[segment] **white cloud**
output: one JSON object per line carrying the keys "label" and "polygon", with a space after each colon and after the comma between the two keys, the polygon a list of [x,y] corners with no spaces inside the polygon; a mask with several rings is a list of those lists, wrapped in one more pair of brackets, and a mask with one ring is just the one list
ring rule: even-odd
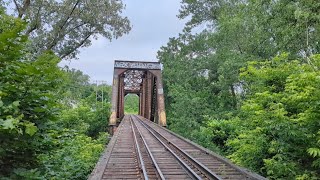
{"label": "white cloud", "polygon": [[62,62],[61,65],[67,65],[72,68],[78,69],[89,75],[92,80],[104,80],[111,84],[113,72],[113,68],[114,60],[131,60],[156,61],[157,52],[161,47],[167,43],[170,37],[177,36],[183,29],[185,21],[180,20],[175,16],[179,13],[180,4],[179,0],[164,0],[160,1],[154,0],[139,0],[141,1],[123,0],[124,4],[126,4],[126,9],[124,13],[129,19],[133,27],[132,31],[120,38],[111,42],[101,37],[93,41],[92,46],[81,50],[78,60],[71,60],[71,62]]}

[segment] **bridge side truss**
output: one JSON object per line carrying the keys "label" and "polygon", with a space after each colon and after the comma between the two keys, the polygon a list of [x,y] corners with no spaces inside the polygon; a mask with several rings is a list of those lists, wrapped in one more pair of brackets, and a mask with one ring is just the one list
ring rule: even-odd
{"label": "bridge side truss", "polygon": [[127,94],[135,94],[139,96],[139,115],[144,117],[162,126],[166,127],[166,117],[165,110],[163,89],[161,71],[161,67],[160,63],[156,62],[147,62],[127,61],[123,61],[115,60],[112,90],[111,111],[111,115],[109,121],[110,133],[113,134],[116,129],[117,125],[124,115],[124,99]]}

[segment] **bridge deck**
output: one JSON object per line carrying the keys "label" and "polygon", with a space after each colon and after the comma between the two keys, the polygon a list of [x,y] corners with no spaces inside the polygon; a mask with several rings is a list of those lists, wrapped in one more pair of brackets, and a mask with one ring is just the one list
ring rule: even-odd
{"label": "bridge deck", "polygon": [[106,150],[96,166],[89,179],[93,180],[108,179],[196,179],[266,179],[258,175],[247,171],[239,167],[234,165],[222,157],[195,144],[148,120],[140,116],[128,115],[123,118],[119,126],[117,131],[111,140]]}

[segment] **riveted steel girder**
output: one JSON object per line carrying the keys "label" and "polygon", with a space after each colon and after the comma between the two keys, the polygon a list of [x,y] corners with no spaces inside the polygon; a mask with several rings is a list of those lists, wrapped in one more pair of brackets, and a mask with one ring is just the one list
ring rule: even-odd
{"label": "riveted steel girder", "polygon": [[126,61],[122,61],[116,60],[114,67],[114,74],[112,87],[111,114],[109,121],[110,131],[112,135],[117,124],[122,118],[124,115],[124,97],[128,94],[137,94],[139,97],[139,115],[157,123],[162,126],[166,126],[166,117],[165,110],[163,89],[161,71],[161,66],[159,62]]}

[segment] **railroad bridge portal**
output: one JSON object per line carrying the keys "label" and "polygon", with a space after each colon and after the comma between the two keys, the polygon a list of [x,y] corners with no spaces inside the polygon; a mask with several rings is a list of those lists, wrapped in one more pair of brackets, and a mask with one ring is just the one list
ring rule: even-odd
{"label": "railroad bridge portal", "polygon": [[114,64],[114,71],[112,89],[112,100],[111,115],[109,121],[110,131],[113,135],[118,120],[122,119],[124,115],[124,97],[128,94],[137,94],[139,97],[139,115],[144,117],[162,126],[166,126],[166,117],[165,110],[163,89],[161,73],[161,66],[159,62],[150,62],[128,61],[124,61],[116,60]]}
{"label": "railroad bridge portal", "polygon": [[[265,178],[233,164],[226,159],[172,132],[163,126],[166,126],[166,117],[164,103],[164,98],[161,74],[161,68],[160,63],[154,62],[143,62],[115,61],[112,98],[112,114],[109,121],[113,135],[107,147],[90,175],[89,180],[120,179],[159,179],[163,180],[168,179],[208,179],[221,180],[225,179],[232,180],[265,180]],[[124,115],[124,99],[125,95],[131,93],[137,94],[140,98],[139,115]],[[120,124],[116,124],[118,119],[121,120]]]}

